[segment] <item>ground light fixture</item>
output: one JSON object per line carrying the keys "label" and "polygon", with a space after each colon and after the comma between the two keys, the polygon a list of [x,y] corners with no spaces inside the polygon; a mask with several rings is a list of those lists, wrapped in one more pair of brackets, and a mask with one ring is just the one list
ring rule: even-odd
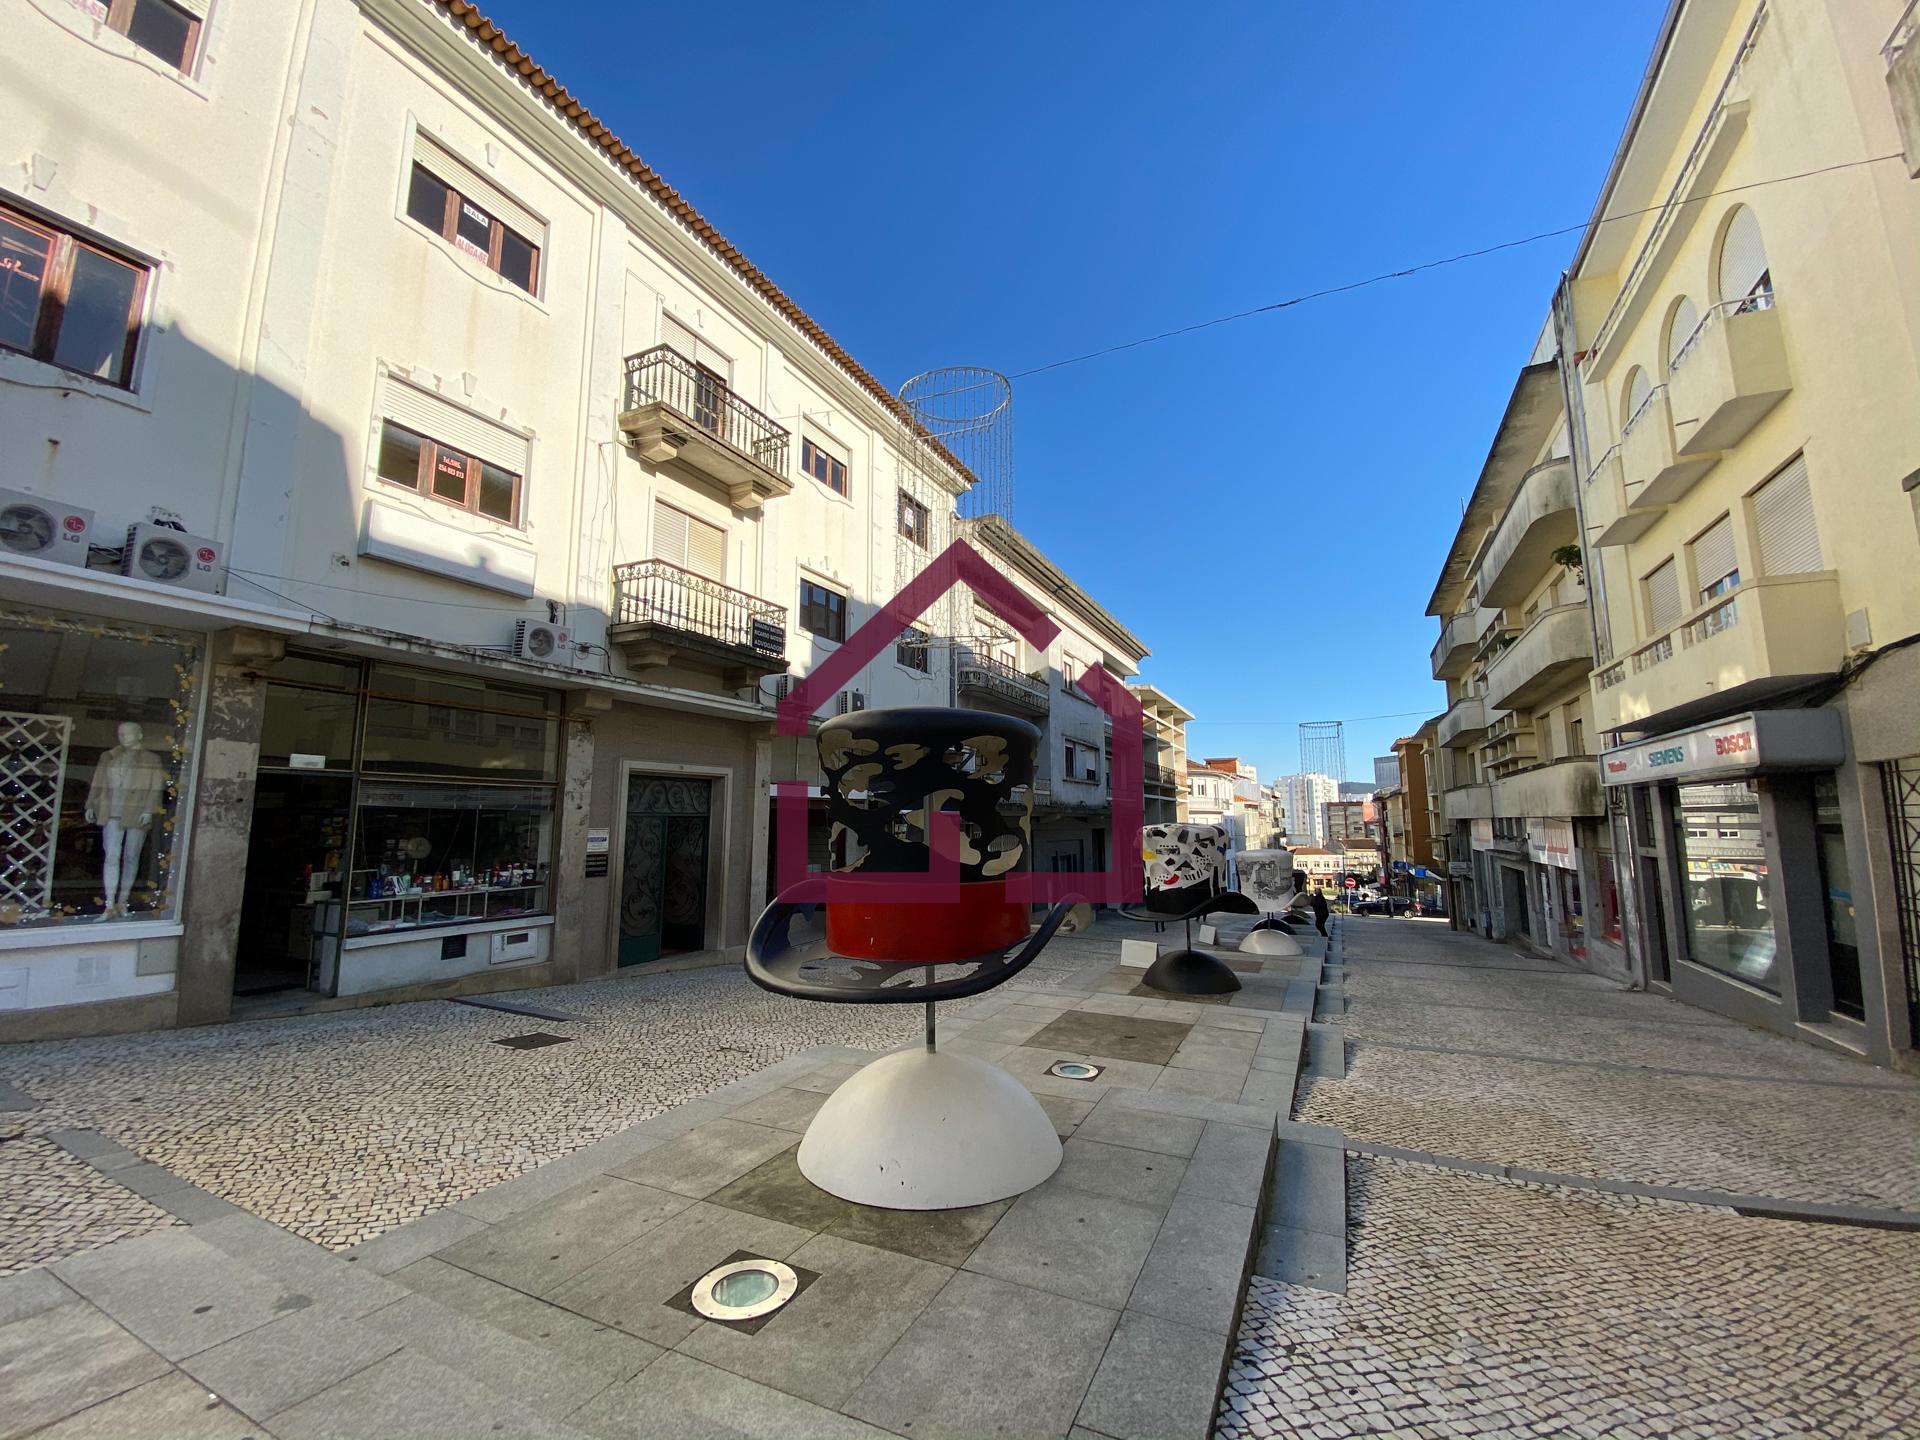
{"label": "ground light fixture", "polygon": [[1079,1081],[1092,1081],[1102,1073],[1103,1067],[1080,1061],[1062,1060],[1056,1062],[1048,1068],[1047,1073],[1058,1078]]}
{"label": "ground light fixture", "polygon": [[799,1287],[799,1277],[791,1267],[775,1260],[749,1259],[725,1263],[706,1273],[694,1286],[689,1300],[698,1313],[710,1319],[726,1321],[753,1320],[773,1313],[793,1298]]}

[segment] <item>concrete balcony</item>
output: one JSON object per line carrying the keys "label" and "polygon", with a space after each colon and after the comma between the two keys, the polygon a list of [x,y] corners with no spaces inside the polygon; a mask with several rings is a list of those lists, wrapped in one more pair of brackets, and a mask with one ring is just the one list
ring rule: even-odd
{"label": "concrete balcony", "polygon": [[1046,717],[1050,710],[1050,688],[1045,680],[1024,674],[1012,666],[990,655],[978,655],[964,650],[958,655],[957,689],[962,696],[1025,714]]}
{"label": "concrete balcony", "polygon": [[620,650],[629,667],[644,678],[660,680],[663,672],[679,670],[718,676],[722,689],[735,690],[786,670],[786,608],[655,558],[621,565],[614,570],[614,613],[607,632],[610,645]]}
{"label": "concrete balcony", "polygon": [[1522,710],[1583,677],[1591,668],[1592,655],[1591,632],[1585,604],[1559,606],[1541,613],[1513,644],[1497,656],[1487,670],[1487,703],[1497,709]]}
{"label": "concrete balcony", "polygon": [[1552,565],[1553,550],[1578,541],[1575,488],[1570,460],[1563,457],[1535,466],[1522,480],[1506,513],[1486,543],[1477,568],[1481,584],[1481,603],[1488,607],[1502,607],[1522,602]]}
{"label": "concrete balcony", "polygon": [[1481,627],[1481,611],[1469,610],[1442,622],[1440,637],[1431,651],[1433,679],[1438,680],[1456,678],[1465,671],[1477,646]]}
{"label": "concrete balcony", "polygon": [[716,375],[663,344],[626,359],[625,391],[616,424],[642,456],[656,464],[674,462],[721,489],[735,508],[749,511],[793,489],[786,473],[789,431],[745,401]]}
{"label": "concrete balcony", "polygon": [[1752,579],[1689,616],[1682,624],[1595,674],[1592,679],[1596,723],[1602,731],[1664,729],[1755,705],[1776,694],[1837,672],[1846,657],[1845,627],[1836,573],[1826,571]]}
{"label": "concrete balcony", "polygon": [[1781,330],[1780,310],[1771,294],[1712,307],[1672,363],[1669,385],[1683,456],[1709,456],[1739,442],[1793,388]]}
{"label": "concrete balcony", "polygon": [[1494,797],[1500,816],[1543,818],[1595,817],[1605,814],[1606,805],[1597,758],[1582,755],[1554,762],[1504,777],[1494,784]]}
{"label": "concrete balcony", "polygon": [[1682,497],[1718,461],[1718,454],[1684,453],[1677,447],[1670,390],[1665,386],[1655,388],[1623,430],[1620,449],[1625,492],[1629,507],[1640,510],[1664,508]]}
{"label": "concrete balcony", "polygon": [[1452,788],[1441,792],[1439,813],[1442,822],[1448,824],[1476,819],[1490,819],[1494,817],[1493,791],[1491,785],[1478,784]]}
{"label": "concrete balcony", "polygon": [[1436,730],[1436,739],[1439,746],[1445,748],[1466,744],[1483,736],[1488,728],[1487,706],[1481,697],[1464,697],[1455,701],[1440,718]]}
{"label": "concrete balcony", "polygon": [[1638,540],[1657,522],[1665,506],[1637,507],[1630,502],[1626,488],[1620,446],[1615,445],[1600,458],[1586,479],[1585,518],[1596,548],[1624,546]]}

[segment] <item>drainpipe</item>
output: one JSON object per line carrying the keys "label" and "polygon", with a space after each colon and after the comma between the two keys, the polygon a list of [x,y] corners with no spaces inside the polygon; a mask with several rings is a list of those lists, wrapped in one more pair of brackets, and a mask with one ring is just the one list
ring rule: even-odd
{"label": "drainpipe", "polygon": [[[1558,361],[1574,476],[1575,504],[1595,668],[1612,663],[1611,629],[1601,552],[1592,545],[1587,525],[1585,502],[1587,483],[1594,462],[1588,441],[1583,389],[1579,375],[1578,335],[1571,290],[1571,272],[1563,272],[1556,290],[1552,310]],[[1616,893],[1621,907],[1621,931],[1631,986],[1644,990],[1649,971],[1639,921],[1642,897],[1638,891],[1639,871],[1630,814],[1623,824],[1615,824],[1610,797],[1602,821],[1611,833]],[[1658,896],[1649,898],[1648,904],[1659,904]],[[1600,737],[1595,716],[1595,740]],[[1603,784],[1602,796],[1611,795]]]}

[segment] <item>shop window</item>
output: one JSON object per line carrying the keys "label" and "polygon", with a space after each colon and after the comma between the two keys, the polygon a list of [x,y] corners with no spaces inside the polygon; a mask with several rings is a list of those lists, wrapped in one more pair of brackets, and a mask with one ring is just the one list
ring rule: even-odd
{"label": "shop window", "polygon": [[50,222],[0,204],[0,346],[121,388],[130,388],[140,335],[148,268],[102,248]]}
{"label": "shop window", "polygon": [[803,471],[822,483],[835,493],[844,496],[850,495],[849,470],[845,461],[814,442],[810,437],[803,437],[801,445],[801,466]]}
{"label": "shop window", "polygon": [[0,690],[0,930],[97,920],[167,918],[175,907],[181,858],[176,845],[198,714],[201,643],[196,637],[56,612],[0,609],[0,654],[4,654],[5,689]]}
{"label": "shop window", "polygon": [[523,476],[413,431],[388,419],[383,423],[376,470],[382,479],[436,500],[511,525],[518,525]]}
{"label": "shop window", "polygon": [[544,225],[480,174],[425,135],[417,135],[406,206],[408,216],[459,251],[482,264],[514,286],[532,294],[538,292]]}
{"label": "shop window", "polygon": [[1745,784],[1715,783],[1676,786],[1673,790],[1673,822],[1681,872],[1680,913],[1687,935],[1687,953],[1692,962],[1777,995],[1779,986],[1778,961],[1770,895],[1770,882],[1762,844],[1758,796]]}
{"label": "shop window", "polygon": [[435,777],[465,777],[495,781],[552,782],[558,763],[558,720],[549,695],[493,684],[483,679],[375,666],[368,683],[362,766],[367,772]]}
{"label": "shop window", "polygon": [[845,640],[846,633],[846,597],[816,582],[802,578],[800,585],[799,619],[803,629],[819,637],[837,643]]}
{"label": "shop window", "polygon": [[552,841],[553,791],[545,787],[382,782],[361,785],[345,929],[345,938],[425,927],[532,915],[549,912],[548,883]]}

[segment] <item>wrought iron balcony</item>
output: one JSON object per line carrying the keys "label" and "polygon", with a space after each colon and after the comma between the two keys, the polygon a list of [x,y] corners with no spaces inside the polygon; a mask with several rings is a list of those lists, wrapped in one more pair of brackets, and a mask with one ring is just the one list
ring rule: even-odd
{"label": "wrought iron balcony", "polygon": [[793,485],[787,474],[790,432],[737,395],[721,378],[665,344],[626,358],[622,408],[617,423],[643,456],[654,463],[677,462],[720,486],[737,509],[754,509],[771,498],[789,493]]}
{"label": "wrought iron balcony", "polygon": [[719,673],[725,689],[737,689],[765,675],[786,671],[786,608],[661,560],[651,558],[615,568],[613,621],[608,630],[609,641],[622,651],[630,669],[640,672],[674,666]]}
{"label": "wrought iron balcony", "polygon": [[1008,664],[991,656],[977,655],[963,650],[960,656],[956,686],[960,692],[988,699],[1005,706],[1044,716],[1050,709],[1050,692],[1047,682],[1027,676]]}

